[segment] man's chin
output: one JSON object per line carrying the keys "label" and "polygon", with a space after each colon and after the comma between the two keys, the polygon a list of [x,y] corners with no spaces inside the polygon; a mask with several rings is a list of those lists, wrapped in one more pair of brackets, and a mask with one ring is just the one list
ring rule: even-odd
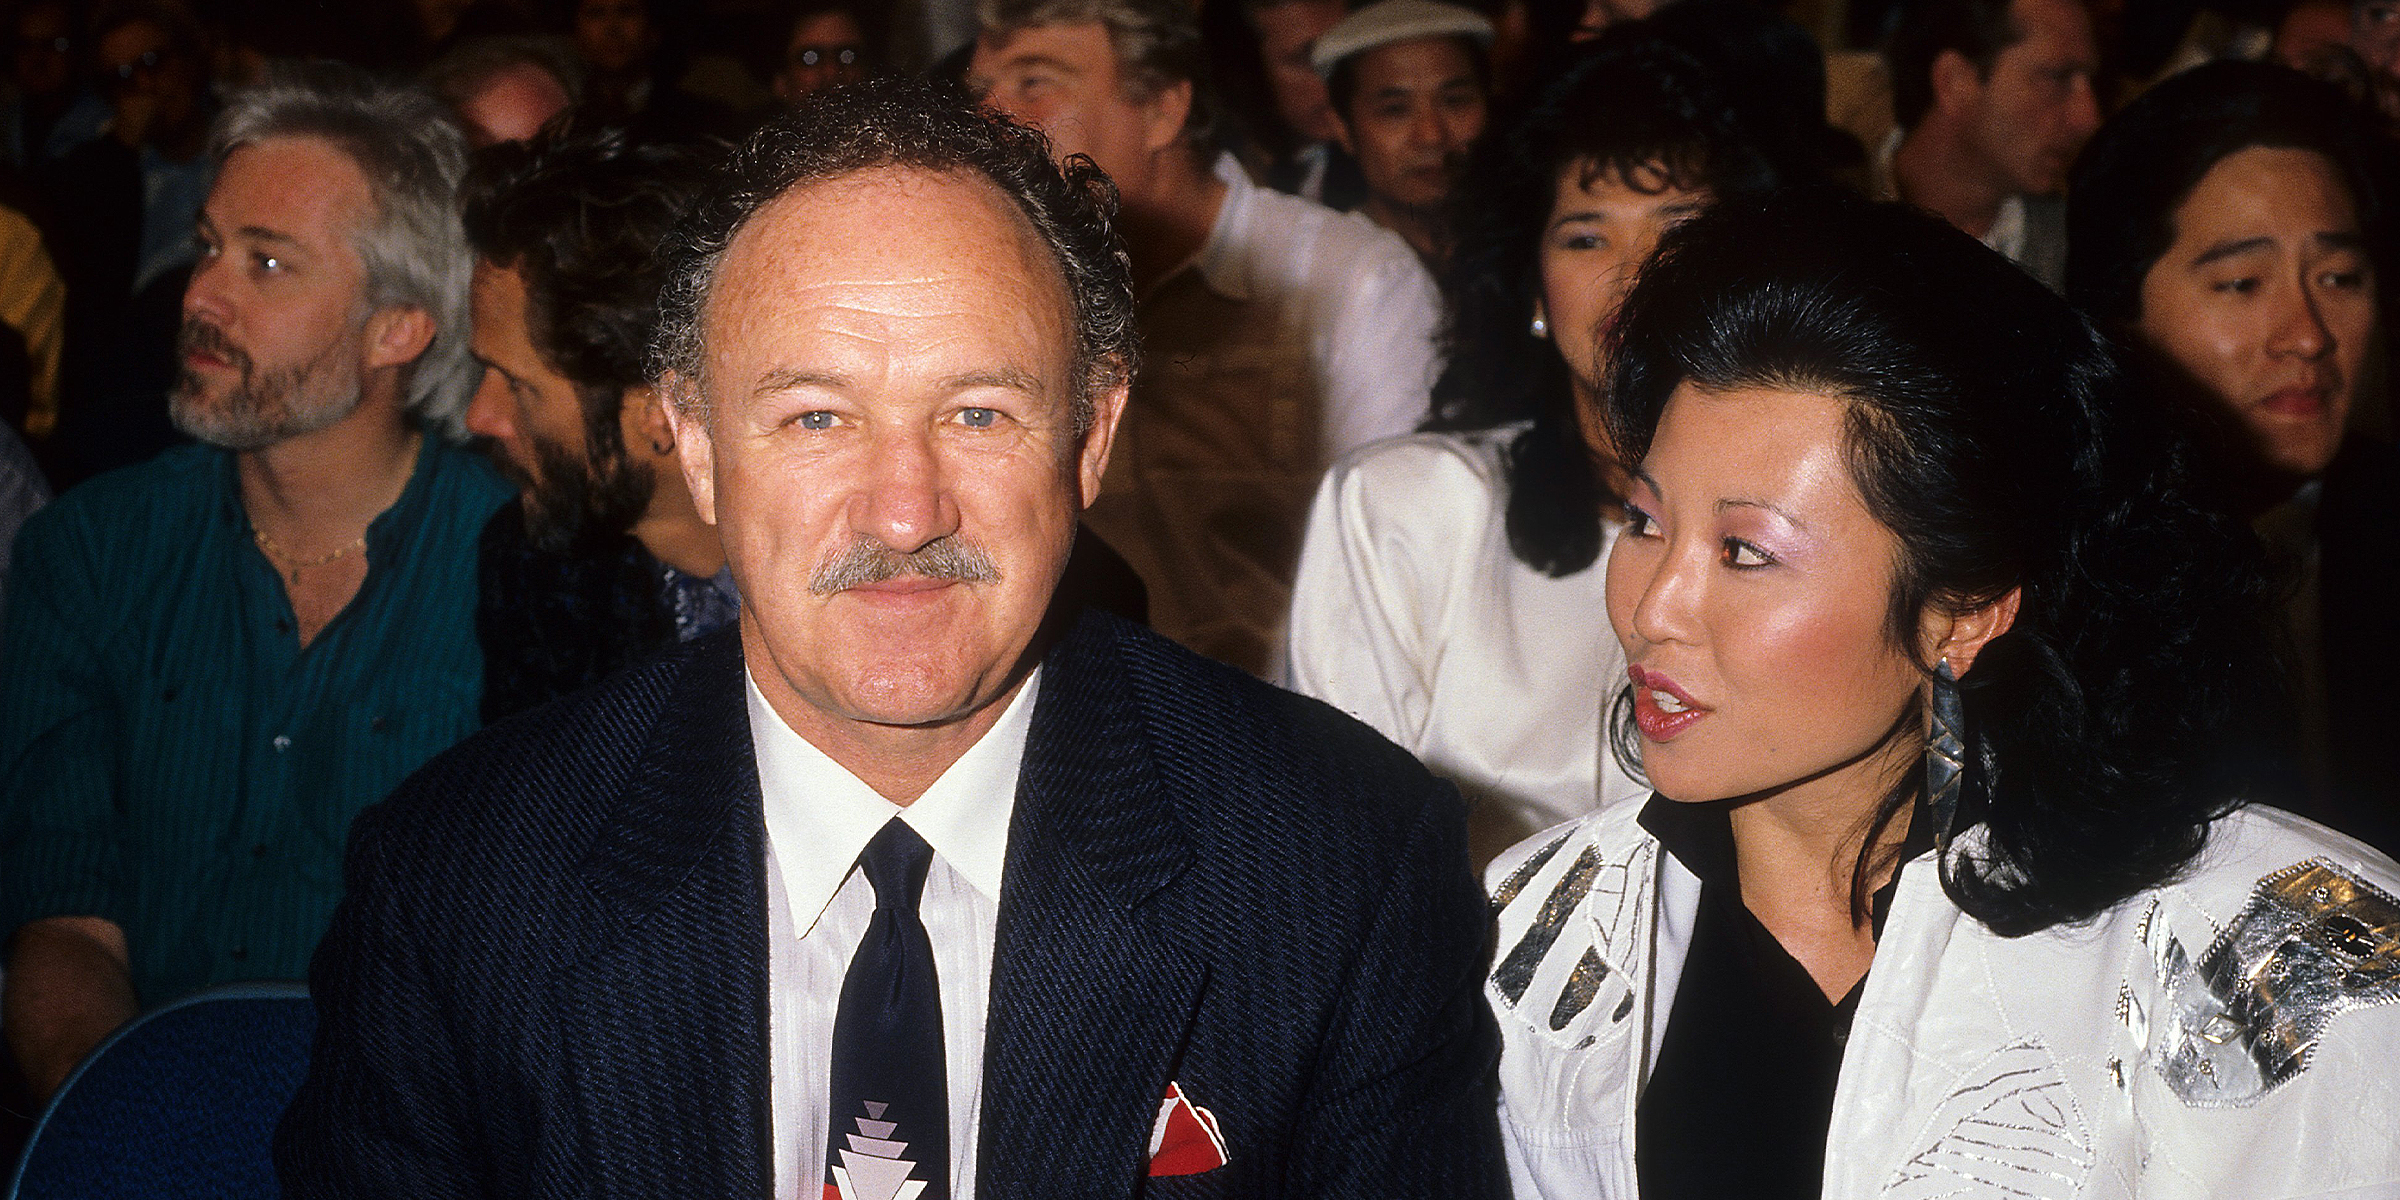
{"label": "man's chin", "polygon": [[178,431],[201,443],[232,451],[249,451],[264,448],[280,440],[280,433],[267,423],[256,420],[251,414],[232,414],[203,396],[188,396],[179,390],[170,399],[170,421]]}

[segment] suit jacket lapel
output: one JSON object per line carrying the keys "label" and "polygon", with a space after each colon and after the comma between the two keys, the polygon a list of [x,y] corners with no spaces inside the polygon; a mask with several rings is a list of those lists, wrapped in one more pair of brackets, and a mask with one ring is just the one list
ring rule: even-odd
{"label": "suit jacket lapel", "polygon": [[766,1005],[766,926],[761,799],[745,709],[739,643],[730,630],[698,648],[649,732],[640,770],[580,870],[597,903],[594,952],[556,980],[551,1011],[560,1014],[559,1048],[569,1091],[582,1103],[582,1158],[594,1196],[761,1195],[771,1186]]}
{"label": "suit jacket lapel", "polygon": [[1187,868],[1192,852],[1153,762],[1110,619],[1086,617],[1050,652],[1029,735],[1003,879],[985,1057],[977,1187],[979,1198],[1130,1195],[1144,1176],[1148,1138],[1206,975],[1206,962],[1178,946],[1152,900]]}

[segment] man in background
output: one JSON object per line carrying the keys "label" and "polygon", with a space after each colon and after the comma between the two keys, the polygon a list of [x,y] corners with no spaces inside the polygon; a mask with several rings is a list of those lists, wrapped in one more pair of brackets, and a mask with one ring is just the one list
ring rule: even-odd
{"label": "man in background", "polygon": [[1273,154],[1265,180],[1278,189],[1338,208],[1353,207],[1359,187],[1355,163],[1344,160],[1338,151],[1339,123],[1323,78],[1309,60],[1315,39],[1341,21],[1347,11],[1341,0],[1242,0],[1240,14],[1253,38],[1270,101],[1266,111],[1280,128],[1262,136]]}
{"label": "man in background", "polygon": [[526,141],[578,101],[582,76],[577,60],[564,44],[549,38],[497,35],[465,40],[426,68],[422,81],[451,108],[475,149],[509,141]]}
{"label": "man in background", "polygon": [[707,181],[708,158],[693,148],[629,145],[617,134],[550,137],[527,147],[502,147],[481,155],[466,188],[464,223],[477,256],[473,285],[474,351],[483,375],[466,413],[467,428],[488,440],[503,472],[519,485],[519,497],[495,514],[481,536],[476,624],[485,655],[484,716],[493,721],[592,683],[659,650],[729,624],[739,609],[716,530],[699,517],[676,462],[676,432],[644,366],[664,276],[657,249]]}
{"label": "man in background", "polygon": [[2016,262],[2055,290],[2063,286],[2065,249],[2063,190],[2069,166],[2101,121],[2092,85],[2099,61],[2089,14],[2081,0],[1931,0],[1906,12],[1887,50],[1897,124],[1878,157],[1876,185],[1883,194],[1927,208]]}
{"label": "man in background", "polygon": [[784,24],[781,65],[770,85],[777,98],[788,105],[811,91],[860,81],[877,69],[877,39],[870,27],[870,11],[855,0],[801,0]]}
{"label": "man in background", "polygon": [[1252,185],[1212,140],[1213,111],[1195,19],[1182,0],[985,0],[971,74],[988,105],[1045,131],[1058,157],[1085,153],[1107,172],[1120,193],[1119,227],[1131,257],[1146,357],[1101,497],[1088,512],[1087,524],[1130,562],[1146,584],[1152,625],[1200,652],[1260,674],[1276,662],[1307,509],[1320,474],[1333,459],[1366,442],[1411,431],[1426,413],[1440,303],[1431,279],[1402,240],[1371,221]]}
{"label": "man in background", "polygon": [[455,209],[465,145],[432,96],[328,65],[289,72],[235,98],[210,137],[217,177],[197,223],[200,260],[184,298],[180,381],[170,399],[175,424],[202,443],[87,483],[33,516],[18,539],[0,638],[0,929],[10,935],[0,1026],[34,1093],[49,1094],[87,1051],[136,1012],[222,981],[300,978],[342,888],[340,854],[350,820],[429,756],[475,728],[482,662],[472,632],[475,536],[507,493],[478,457],[448,442],[469,387],[466,290],[470,261]]}
{"label": "man in background", "polygon": [[1473,10],[1431,0],[1380,0],[1354,12],[1315,42],[1310,61],[1325,77],[1337,116],[1340,145],[1358,161],[1369,194],[1358,210],[1402,237],[1429,266],[1438,267],[1448,243],[1447,204],[1472,146],[1484,131],[1492,78],[1487,56],[1494,29],[1489,20]]}

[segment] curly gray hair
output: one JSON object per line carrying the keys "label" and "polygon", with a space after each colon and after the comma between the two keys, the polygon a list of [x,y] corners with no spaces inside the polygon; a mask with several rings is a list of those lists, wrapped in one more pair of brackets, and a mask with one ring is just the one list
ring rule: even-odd
{"label": "curly gray hair", "polygon": [[365,301],[368,308],[416,307],[431,317],[436,329],[431,343],[406,374],[406,403],[426,426],[454,439],[464,437],[462,414],[477,377],[471,357],[468,292],[473,262],[459,216],[457,192],[467,161],[466,141],[439,100],[422,88],[384,82],[356,68],[321,62],[276,65],[262,82],[235,94],[212,128],[210,150],[218,164],[242,146],[277,137],[316,137],[336,145],[361,168],[375,211],[354,239],[367,279]]}

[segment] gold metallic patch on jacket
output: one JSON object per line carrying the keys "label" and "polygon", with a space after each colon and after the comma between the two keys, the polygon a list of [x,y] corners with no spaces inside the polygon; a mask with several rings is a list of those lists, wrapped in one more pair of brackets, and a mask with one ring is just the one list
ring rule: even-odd
{"label": "gold metallic patch on jacket", "polygon": [[2245,1106],[2302,1072],[2328,1024],[2342,1013],[2400,1001],[2400,900],[2326,860],[2317,857],[2262,878],[2244,908],[2195,964],[2172,938],[2159,958],[2164,1014],[2148,1056],[2178,1097],[2195,1106]]}
{"label": "gold metallic patch on jacket", "polygon": [[1535,874],[1550,861],[1570,836],[1571,832],[1561,834],[1538,850],[1508,876],[1493,893],[1489,902],[1491,911],[1495,914],[1515,900]]}
{"label": "gold metallic patch on jacket", "polygon": [[1610,973],[1610,969],[1593,948],[1586,947],[1577,962],[1550,1015],[1550,1027],[1554,1032],[1561,1031],[1592,1002],[1601,984]]}
{"label": "gold metallic patch on jacket", "polygon": [[1597,849],[1587,845],[1545,898],[1528,929],[1492,972],[1491,981],[1511,1006],[1521,1001],[1541,962],[1561,934],[1571,913],[1590,890],[1600,864]]}

